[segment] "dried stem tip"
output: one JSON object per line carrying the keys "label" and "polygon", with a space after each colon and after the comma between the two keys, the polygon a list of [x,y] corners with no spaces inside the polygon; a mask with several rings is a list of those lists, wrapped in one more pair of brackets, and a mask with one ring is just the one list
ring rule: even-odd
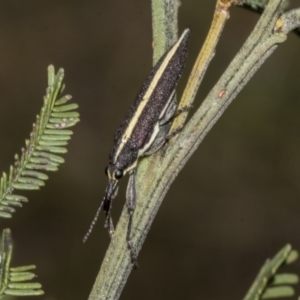
{"label": "dried stem tip", "polygon": [[218,10],[228,10],[228,8],[232,5],[237,5],[242,4],[242,0],[218,0],[216,6]]}

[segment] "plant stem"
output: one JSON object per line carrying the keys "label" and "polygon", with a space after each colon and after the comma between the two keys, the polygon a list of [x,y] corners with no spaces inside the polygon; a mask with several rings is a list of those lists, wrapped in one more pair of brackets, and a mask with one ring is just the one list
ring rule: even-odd
{"label": "plant stem", "polygon": [[[215,53],[216,46],[218,42],[226,21],[229,17],[229,13],[228,10],[232,2],[228,2],[225,6],[220,0],[217,2],[211,26],[205,41],[197,58],[180,101],[178,108],[179,110],[191,106],[194,100],[205,73]],[[188,115],[188,111],[186,111],[177,116],[174,121],[171,127],[170,132],[174,132],[183,126]]]}
{"label": "plant stem", "polygon": [[[129,255],[124,261],[122,255],[115,255],[117,250],[118,251],[123,254],[128,250],[127,243],[124,246],[123,240],[125,231],[119,230],[122,229],[127,228],[127,219],[124,215],[128,216],[123,210],[123,218],[122,215],[117,225],[116,232],[108,250],[105,258],[102,263],[101,267],[88,300],[113,299],[118,299],[126,282],[127,278],[132,270],[132,266],[129,259]],[[152,0],[152,17],[153,39],[153,66],[165,52],[172,45],[177,41],[178,33],[178,14],[179,0]],[[123,269],[122,274],[117,271]]]}
{"label": "plant stem", "polygon": [[[142,159],[138,164],[136,180],[137,198],[137,203],[133,218],[132,229],[132,240],[138,253],[143,245],[151,225],[165,195],[177,175],[197,148],[202,140],[232,101],[268,57],[272,54],[279,44],[286,40],[286,31],[273,30],[286,0],[271,0],[265,10],[255,28],[246,42],[198,110],[187,124],[175,142],[171,142],[161,151],[149,157]],[[127,207],[124,207],[113,238],[108,249],[90,296],[88,300],[118,299],[133,267],[131,261],[126,239],[128,219]],[[289,16],[287,12],[283,17],[285,21],[282,28],[288,23]]]}
{"label": "plant stem", "polygon": [[152,19],[153,41],[153,64],[154,66],[161,56],[177,41],[178,35],[178,14],[179,0],[173,0],[171,1],[167,0],[152,0]]}

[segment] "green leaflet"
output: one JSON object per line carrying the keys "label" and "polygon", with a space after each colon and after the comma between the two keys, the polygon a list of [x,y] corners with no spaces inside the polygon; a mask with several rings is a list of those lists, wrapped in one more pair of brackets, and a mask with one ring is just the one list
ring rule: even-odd
{"label": "green leaflet", "polygon": [[39,289],[43,286],[39,283],[11,283],[9,284],[8,285],[9,289],[28,289],[26,290],[31,289],[31,290],[34,289]]}
{"label": "green leaflet", "polygon": [[53,166],[57,166],[60,165],[56,162],[53,162],[47,158],[39,157],[32,157],[28,160],[32,163],[37,164],[41,164]]}
{"label": "green leaflet", "polygon": [[55,102],[55,105],[61,105],[66,103],[72,99],[72,96],[71,95],[67,95],[61,98]]}
{"label": "green leaflet", "polygon": [[289,245],[287,245],[277,253],[272,259],[268,259],[263,266],[260,271],[255,280],[244,299],[245,300],[255,300],[275,298],[285,297],[289,297],[294,295],[294,288],[290,285],[299,283],[298,275],[289,273],[277,274],[278,271],[281,266],[295,261],[297,257],[297,252]]}
{"label": "green leaflet", "polygon": [[19,272],[17,273],[10,273],[10,281],[13,282],[18,282],[27,281],[32,279],[36,277],[37,276],[33,273],[29,272]]}
{"label": "green leaflet", "polygon": [[61,119],[59,120],[61,121],[55,124],[48,124],[46,127],[49,129],[61,129],[68,128],[73,126],[81,120],[78,118],[74,118],[76,119],[68,121],[64,121]]}
{"label": "green leaflet", "polygon": [[56,147],[52,146],[54,147],[48,146],[39,146],[35,148],[40,151],[48,151],[54,153],[67,153],[67,149],[62,147]]}
{"label": "green leaflet", "polygon": [[67,141],[71,139],[71,137],[67,135],[59,135],[61,136],[55,135],[45,135],[41,137],[42,142],[43,140],[48,141]]}
{"label": "green leaflet", "polygon": [[268,288],[264,294],[262,295],[262,299],[266,299],[284,297],[290,297],[294,295],[295,293],[293,288],[289,286],[280,286],[282,287],[278,287]]}
{"label": "green leaflet", "polygon": [[33,273],[29,272],[16,272],[18,273],[14,272],[16,273],[10,273],[10,281],[13,282],[18,282],[30,280],[36,277],[37,276]]}
{"label": "green leaflet", "polygon": [[44,181],[34,178],[28,177],[20,177],[18,180],[19,183],[34,184],[39,186],[43,186],[45,185]]}
{"label": "green leaflet", "polygon": [[74,110],[78,108],[78,104],[74,103],[72,104],[64,105],[56,107],[53,108],[53,111],[56,112],[62,112],[67,111]]}
{"label": "green leaflet", "polygon": [[79,113],[77,112],[55,112],[51,114],[52,117],[57,118],[64,118],[62,119],[67,118],[65,119],[70,118],[77,118],[79,117]]}
{"label": "green leaflet", "polygon": [[2,207],[0,207],[0,217],[5,218],[11,218],[12,217],[11,213],[7,213],[3,211],[1,211]]}
{"label": "green leaflet", "polygon": [[15,272],[20,272],[32,270],[36,269],[36,266],[34,265],[27,265],[29,266],[24,266],[20,267],[10,268],[10,270],[12,273]]}
{"label": "green leaflet", "polygon": [[18,207],[22,207],[22,204],[21,203],[17,201],[9,200],[10,201],[3,200],[1,204],[3,205],[10,206],[8,205]]}
{"label": "green leaflet", "polygon": [[41,152],[35,152],[34,151],[33,156],[39,157],[46,158],[51,161],[56,162],[62,164],[60,163],[64,163],[65,160],[61,157],[57,155],[47,152],[43,152],[39,151]]}
{"label": "green leaflet", "polygon": [[67,141],[55,140],[41,140],[40,142],[39,140],[39,145],[42,146],[65,146],[69,143]]}
{"label": "green leaflet", "polygon": [[24,176],[30,176],[36,178],[42,179],[43,180],[47,180],[49,178],[48,175],[44,174],[40,172],[34,171],[33,171],[26,170],[22,171],[21,175]]}
{"label": "green leaflet", "polygon": [[11,213],[15,212],[15,209],[9,206],[6,206],[6,201],[5,203],[4,201],[3,206],[0,207],[0,209],[2,212]]}
{"label": "green leaflet", "polygon": [[17,195],[6,195],[5,198],[7,200],[22,202],[28,202],[28,199],[26,197]]}
{"label": "green leaflet", "polygon": [[21,190],[39,190],[39,186],[34,184],[17,183],[16,183],[12,183],[14,184],[12,185],[14,189]]}
{"label": "green leaflet", "polygon": [[27,198],[23,196],[15,195],[13,190],[38,190],[41,186],[46,185],[44,181],[48,179],[48,175],[45,172],[58,170],[60,164],[64,163],[65,160],[60,155],[67,152],[66,147],[73,133],[71,130],[64,128],[70,128],[79,122],[79,113],[77,112],[78,106],[76,103],[67,103],[73,98],[69,95],[61,95],[65,87],[63,83],[64,73],[64,69],[59,69],[56,74],[53,66],[48,66],[48,85],[40,113],[36,118],[36,121],[33,126],[30,138],[25,141],[25,148],[23,148],[20,155],[15,155],[15,163],[10,168],[8,175],[4,172],[0,181],[0,217],[10,218],[16,207],[22,207],[21,202],[28,202]]}
{"label": "green leaflet", "polygon": [[66,122],[65,120],[64,122],[62,118],[50,118],[49,121],[51,123],[58,124],[62,124],[60,123]]}
{"label": "green leaflet", "polygon": [[286,263],[289,264],[293,263],[294,262],[298,259],[299,254],[298,251],[294,250],[292,250],[289,254],[286,260]]}
{"label": "green leaflet", "polygon": [[44,295],[44,292],[41,290],[24,290],[22,289],[18,290],[12,289],[9,289],[5,290],[5,295],[18,296],[35,296]]}
{"label": "green leaflet", "polygon": [[26,166],[27,169],[43,170],[46,171],[56,171],[59,169],[55,166],[40,164],[36,164],[28,163]]}
{"label": "green leaflet", "polygon": [[50,135],[71,135],[74,133],[70,130],[55,130],[47,129],[43,132],[45,132],[45,134]]}
{"label": "green leaflet", "polygon": [[25,282],[31,280],[37,276],[33,272],[27,272],[36,268],[34,265],[24,266],[14,268],[10,268],[11,261],[13,248],[12,243],[11,233],[10,229],[4,229],[2,236],[2,242],[0,248],[0,299],[5,295],[22,296],[28,296],[43,295],[44,292],[40,283],[32,282]]}
{"label": "green leaflet", "polygon": [[276,285],[283,284],[297,284],[299,281],[299,279],[297,275],[293,274],[277,274],[274,279],[272,283],[272,284]]}

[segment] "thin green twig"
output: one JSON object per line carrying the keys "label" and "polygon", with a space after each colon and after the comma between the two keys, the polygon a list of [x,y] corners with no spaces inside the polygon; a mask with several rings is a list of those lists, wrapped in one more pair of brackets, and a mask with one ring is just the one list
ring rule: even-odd
{"label": "thin green twig", "polygon": [[[137,204],[133,219],[132,230],[132,240],[139,252],[145,240],[151,225],[165,195],[177,175],[197,148],[203,139],[228,106],[268,57],[272,54],[279,44],[286,40],[286,32],[273,30],[282,10],[285,0],[271,0],[266,8],[254,30],[244,45],[200,107],[185,127],[176,141],[169,144],[165,154],[161,151],[148,158],[142,159],[138,165],[136,181],[137,195]],[[125,206],[116,228],[113,239],[108,249],[90,296],[89,300],[112,299],[118,299],[133,267],[131,261],[126,240],[128,217],[128,212]],[[286,14],[286,19],[290,16]]]}

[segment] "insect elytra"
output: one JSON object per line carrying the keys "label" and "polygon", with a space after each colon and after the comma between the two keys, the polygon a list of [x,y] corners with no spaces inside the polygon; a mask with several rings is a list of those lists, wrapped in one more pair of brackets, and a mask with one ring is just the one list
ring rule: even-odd
{"label": "insect elytra", "polygon": [[190,29],[186,29],[178,41],[165,53],[152,70],[148,76],[135,100],[131,106],[125,118],[118,129],[115,135],[113,148],[110,154],[109,163],[109,176],[113,177],[114,172],[111,167],[114,166],[120,170],[122,170],[124,175],[135,166],[137,158],[145,153],[151,145],[155,136],[152,135],[156,128],[155,127],[162,116],[167,109],[168,105],[171,101],[170,97],[173,92],[184,66],[187,54],[187,41],[190,34]]}
{"label": "insect elytra", "polygon": [[105,225],[108,229],[111,235],[114,229],[110,215],[112,201],[117,194],[118,182],[124,175],[129,174],[129,180],[126,195],[126,203],[129,214],[129,218],[127,236],[128,245],[131,250],[131,256],[133,263],[136,259],[131,241],[131,223],[136,201],[135,182],[135,170],[138,160],[142,156],[152,154],[161,148],[166,140],[166,136],[159,134],[162,127],[171,120],[175,113],[176,109],[176,104],[174,100],[175,88],[183,70],[187,56],[187,45],[190,34],[190,29],[186,28],[175,44],[164,54],[153,68],[146,79],[139,92],[136,98],[130,107],[124,119],[115,133],[113,146],[110,153],[108,166],[105,172],[108,177],[108,183],[104,197],[97,212],[96,216],[87,234],[84,238],[84,242],[90,233],[95,222],[102,208],[106,214],[106,220]]}

